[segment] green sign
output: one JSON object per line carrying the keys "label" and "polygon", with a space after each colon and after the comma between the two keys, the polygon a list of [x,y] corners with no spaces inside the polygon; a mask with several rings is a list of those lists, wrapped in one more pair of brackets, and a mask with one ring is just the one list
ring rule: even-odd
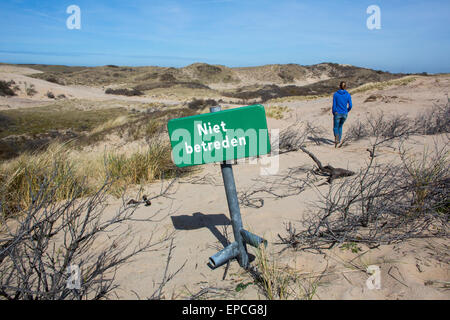
{"label": "green sign", "polygon": [[270,153],[270,144],[264,107],[261,105],[252,105],[243,107],[170,120],[167,125],[172,147],[172,155],[174,163],[179,167],[190,166],[256,156]]}

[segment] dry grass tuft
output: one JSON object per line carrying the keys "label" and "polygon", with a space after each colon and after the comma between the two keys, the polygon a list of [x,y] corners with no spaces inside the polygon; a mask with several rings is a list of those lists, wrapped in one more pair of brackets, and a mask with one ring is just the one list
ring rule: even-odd
{"label": "dry grass tuft", "polygon": [[266,107],[266,116],[272,118],[277,119],[279,120],[284,118],[284,113],[289,111],[289,108],[285,106],[269,106],[271,107]]}
{"label": "dry grass tuft", "polygon": [[417,77],[411,76],[407,76],[402,78],[379,82],[373,83],[368,83],[348,91],[352,94],[360,93],[372,90],[381,90],[394,85],[406,85],[413,82],[417,79]]}
{"label": "dry grass tuft", "polygon": [[321,274],[313,275],[310,273],[301,273],[297,270],[291,268],[287,266],[283,266],[274,259],[270,258],[264,246],[260,246],[256,251],[256,265],[250,268],[249,271],[254,280],[254,284],[256,284],[267,299],[272,300],[286,300],[290,299],[301,300],[312,300],[316,295],[317,289],[320,283],[322,276]]}

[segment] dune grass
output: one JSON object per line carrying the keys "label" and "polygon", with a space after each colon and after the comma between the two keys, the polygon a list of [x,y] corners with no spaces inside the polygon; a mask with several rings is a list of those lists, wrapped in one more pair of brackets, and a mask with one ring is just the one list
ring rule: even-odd
{"label": "dune grass", "polygon": [[0,212],[19,212],[31,204],[42,183],[50,181],[58,187],[51,201],[58,201],[69,199],[75,194],[79,196],[90,196],[108,179],[112,181],[109,193],[115,196],[119,196],[127,189],[135,185],[152,182],[164,178],[170,179],[187,170],[181,170],[174,165],[170,157],[170,147],[169,142],[162,139],[150,141],[147,147],[120,153],[116,151],[92,152],[78,152],[70,149],[70,143],[62,144],[52,144],[45,152],[33,153],[25,153],[14,159],[0,164]]}
{"label": "dune grass", "polygon": [[33,201],[42,184],[49,182],[58,187],[52,197],[49,201],[57,201],[70,198],[74,194],[82,195],[91,193],[94,190],[89,188],[84,182],[84,177],[80,175],[75,161],[71,159],[64,145],[52,145],[45,153],[33,154],[24,154],[11,161],[0,164],[0,200],[1,204],[0,213],[7,212],[20,212],[23,208],[27,208]]}
{"label": "dune grass", "polygon": [[[88,113],[90,118],[96,118],[103,117],[102,121],[89,132],[66,142],[54,140],[47,148],[32,152],[25,152],[17,157],[0,163],[0,212],[19,212],[33,202],[33,197],[44,181],[53,181],[59,185],[52,201],[58,201],[70,198],[75,193],[81,196],[89,196],[103,184],[106,179],[111,179],[112,183],[109,192],[115,196],[119,196],[129,187],[162,179],[169,179],[186,171],[176,167],[171,160],[171,149],[165,126],[167,118],[191,115],[194,111],[187,109],[158,110],[150,112],[127,113],[123,114],[121,109],[83,111]],[[109,148],[99,152],[95,149],[85,147],[102,143],[110,134],[123,142],[122,147],[114,149]],[[90,126],[94,126],[95,120],[91,119]],[[49,115],[49,109],[42,112]],[[9,116],[4,122],[10,122]],[[110,112],[109,117],[104,113]],[[44,122],[41,126],[47,126]]]}
{"label": "dune grass", "polygon": [[277,119],[279,120],[284,118],[284,113],[290,110],[289,109],[289,108],[285,106],[268,106],[270,107],[266,107],[266,116],[272,118]]}
{"label": "dune grass", "polygon": [[385,81],[372,83],[368,83],[353,89],[348,90],[352,94],[360,93],[372,90],[381,90],[394,85],[406,85],[410,83],[415,81],[418,77],[411,76],[408,76],[397,79],[396,79]]}
{"label": "dune grass", "polygon": [[256,285],[257,285],[265,297],[270,300],[285,300],[292,299],[311,300],[315,297],[323,275],[319,273],[315,274],[307,272],[302,274],[297,270],[281,264],[274,257],[273,253],[269,254],[264,246],[261,246],[255,250],[256,262],[253,270],[250,271]]}
{"label": "dune grass", "polygon": [[114,181],[112,188],[113,194],[118,195],[127,189],[131,185],[138,185],[161,179],[166,179],[175,177],[179,173],[186,170],[181,170],[174,165],[170,157],[171,151],[171,147],[169,143],[155,140],[149,143],[148,147],[143,150],[139,150],[129,154],[121,154],[114,152],[108,152],[104,154],[104,175],[111,177]]}
{"label": "dune grass", "polygon": [[300,101],[308,101],[331,96],[330,94],[323,94],[321,95],[316,95],[296,96],[289,96],[278,98],[271,99],[266,102],[268,103],[282,103]]}

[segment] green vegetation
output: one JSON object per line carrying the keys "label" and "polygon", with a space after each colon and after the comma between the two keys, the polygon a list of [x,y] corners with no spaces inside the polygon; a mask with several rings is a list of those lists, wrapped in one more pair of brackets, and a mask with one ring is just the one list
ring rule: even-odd
{"label": "green vegetation", "polygon": [[115,89],[109,88],[105,90],[106,95],[107,94],[123,95],[128,96],[139,96],[144,94],[144,93],[136,89],[125,89],[127,88]]}
{"label": "green vegetation", "polygon": [[109,120],[114,119],[122,115],[128,114],[128,111],[124,108],[95,109],[93,110],[81,110],[67,107],[63,104],[54,104],[46,106],[30,108],[26,108],[0,111],[0,118],[9,119],[8,123],[0,128],[0,138],[12,135],[28,134],[32,135],[47,132],[51,130],[58,130],[71,129],[78,132],[91,130],[97,126]]}
{"label": "green vegetation", "polygon": [[289,108],[285,106],[271,106],[266,108],[266,116],[271,118],[278,119],[283,119],[284,117],[284,113],[290,110],[289,109]]}
{"label": "green vegetation", "polygon": [[[82,196],[92,195],[108,178],[112,180],[108,193],[118,196],[129,187],[165,178],[169,179],[187,171],[178,169],[171,160],[171,149],[164,124],[171,118],[193,115],[195,111],[185,108],[152,108],[128,111],[122,107],[86,110],[76,109],[66,103],[58,104],[43,107],[9,110],[0,112],[0,122],[1,126],[0,137],[4,137],[0,142],[0,155],[8,152],[10,160],[0,162],[0,199],[2,203],[2,212],[19,212],[30,205],[36,192],[44,182],[50,181],[59,187],[53,195],[55,201],[69,199],[75,194]],[[104,141],[110,134],[124,142],[124,147],[113,150],[105,150],[101,152],[86,150],[82,147],[93,145]],[[69,139],[56,130],[70,130],[74,135]],[[13,135],[23,134],[23,139],[14,140],[10,146],[7,139],[15,139]],[[141,141],[141,147],[128,147],[128,142]]]}
{"label": "green vegetation", "polygon": [[80,71],[88,68],[89,67],[78,66],[74,66],[56,65],[52,65],[32,64],[18,64],[18,66],[26,67],[37,70],[37,71],[46,72],[50,72],[67,73]]}
{"label": "green vegetation", "polygon": [[218,104],[218,102],[216,100],[212,99],[205,99],[207,100],[199,99],[193,99],[192,101],[188,103],[188,107],[193,110],[200,110],[208,107],[217,106]]}
{"label": "green vegetation", "polygon": [[344,243],[340,248],[343,250],[349,250],[353,253],[357,253],[361,251],[362,249],[356,244],[358,243],[352,242],[346,242],[348,243]]}
{"label": "green vegetation", "polygon": [[41,107],[19,109],[0,111],[0,159],[11,159],[25,152],[45,151],[49,144],[55,142],[65,142],[72,140],[71,147],[76,148],[88,146],[102,141],[109,135],[114,135],[126,142],[130,142],[154,136],[165,128],[165,124],[170,118],[187,116],[195,114],[195,111],[187,108],[179,108],[163,107],[159,104],[136,104],[136,108],[126,109],[124,104],[106,101],[101,103],[110,107],[99,108],[99,102],[93,102],[81,100],[61,100],[53,104]]}
{"label": "green vegetation", "polygon": [[174,178],[178,172],[181,172],[173,163],[170,156],[171,152],[171,147],[168,141],[156,140],[152,140],[149,145],[145,150],[135,152],[131,154],[119,154],[112,152],[105,154],[105,174],[112,178],[114,182],[112,188],[113,192],[119,195],[130,185],[136,185],[164,178]]}
{"label": "green vegetation", "polygon": [[73,194],[83,195],[88,194],[94,190],[87,189],[83,176],[75,174],[76,168],[76,162],[68,155],[66,146],[61,146],[53,145],[47,152],[33,155],[24,154],[11,162],[1,164],[0,169],[0,200],[2,205],[0,214],[7,212],[20,212],[23,208],[27,208],[33,201],[33,195],[37,194],[43,183],[51,183],[50,188],[57,186],[54,193],[49,201],[57,201],[70,198]]}
{"label": "green vegetation", "polygon": [[[361,93],[372,90],[380,90],[396,85],[406,85],[415,81],[418,77],[411,76],[407,76],[402,78],[385,81],[377,82],[372,82],[361,85],[349,90],[351,94]],[[282,97],[270,99],[266,102],[275,103],[282,103],[294,101],[298,101],[313,100],[321,98],[326,98],[331,96],[331,93],[323,93],[325,94],[311,95],[290,95]]]}
{"label": "green vegetation", "polygon": [[33,196],[44,182],[50,182],[58,187],[51,201],[57,201],[69,199],[75,194],[82,196],[92,195],[107,179],[111,179],[112,183],[108,192],[119,197],[126,189],[135,185],[151,182],[163,178],[171,178],[188,171],[178,169],[171,160],[169,140],[156,137],[148,142],[148,146],[137,150],[130,150],[126,152],[117,152],[107,151],[99,153],[76,152],[71,148],[71,144],[53,144],[44,152],[29,154],[25,153],[14,159],[0,164],[0,198],[2,205],[1,212],[19,212],[30,205],[33,200]]}
{"label": "green vegetation", "polygon": [[238,284],[235,289],[236,292],[239,292],[246,289],[249,285],[254,284],[254,282],[248,282],[246,283],[242,282]]}

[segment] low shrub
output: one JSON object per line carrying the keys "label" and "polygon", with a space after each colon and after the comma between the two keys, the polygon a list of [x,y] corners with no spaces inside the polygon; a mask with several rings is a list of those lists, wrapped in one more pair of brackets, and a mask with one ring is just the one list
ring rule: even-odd
{"label": "low shrub", "polygon": [[109,88],[105,90],[106,95],[107,94],[123,95],[128,96],[140,96],[145,94],[141,91],[134,88],[132,89],[128,89],[124,88],[120,89],[115,89]]}
{"label": "low shrub", "polygon": [[215,106],[218,104],[216,100],[212,99],[202,100],[204,99],[193,99],[192,101],[188,103],[188,107],[193,110],[197,110],[209,107]]}
{"label": "low shrub", "polygon": [[1,80],[0,81],[0,96],[14,96],[15,94],[14,90],[12,88],[11,90],[11,85],[13,85],[13,83],[12,82],[8,82]]}

